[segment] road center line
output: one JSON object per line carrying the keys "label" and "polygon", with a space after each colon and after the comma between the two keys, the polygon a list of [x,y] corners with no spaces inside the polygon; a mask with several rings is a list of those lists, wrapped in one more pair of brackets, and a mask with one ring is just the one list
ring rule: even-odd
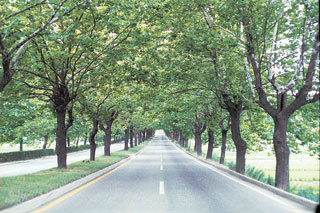
{"label": "road center line", "polygon": [[163,170],[163,165],[160,165],[160,170]]}
{"label": "road center line", "polygon": [[159,194],[161,195],[165,194],[164,189],[164,182],[162,181],[160,181],[159,188]]}

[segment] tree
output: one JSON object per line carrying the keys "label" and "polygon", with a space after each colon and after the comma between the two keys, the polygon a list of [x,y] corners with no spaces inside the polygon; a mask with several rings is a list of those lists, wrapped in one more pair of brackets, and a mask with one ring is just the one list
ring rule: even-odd
{"label": "tree", "polygon": [[[19,80],[34,90],[33,95],[41,99],[45,98],[52,103],[57,120],[56,138],[57,146],[58,168],[66,168],[66,140],[67,130],[73,125],[73,106],[78,94],[87,89],[91,80],[89,73],[96,67],[103,66],[101,60],[106,60],[108,55],[114,49],[128,38],[132,24],[130,19],[128,24],[118,26],[118,19],[114,20],[120,8],[118,4],[110,6],[110,14],[105,14],[100,9],[104,10],[104,6],[93,5],[89,3],[80,7],[67,19],[61,19],[49,28],[50,32],[47,29],[47,34],[37,38],[33,42],[34,51],[29,53],[32,64],[28,63],[23,64],[24,69],[18,69],[25,75]],[[107,20],[112,23],[106,31],[104,22]],[[37,81],[33,81],[34,77],[36,77]],[[66,124],[66,118],[68,114],[68,119]],[[105,19],[107,15],[109,19]],[[34,55],[39,57],[32,57]]]}
{"label": "tree", "polygon": [[[261,108],[272,117],[274,124],[273,142],[276,156],[276,175],[275,186],[285,190],[289,190],[289,156],[290,152],[287,141],[287,130],[289,119],[293,113],[305,105],[319,100],[319,67],[317,66],[319,54],[319,23],[317,17],[318,5],[316,2],[308,1],[300,2],[294,1],[289,4],[281,3],[274,5],[269,1],[267,6],[244,4],[242,8],[239,12],[244,29],[246,40],[247,60],[252,66],[254,81],[254,86],[258,98],[256,101]],[[289,43],[279,42],[280,39],[289,41]],[[284,14],[291,18],[285,19]],[[265,14],[262,18],[259,14]],[[257,31],[257,28],[263,29]]]}
{"label": "tree", "polygon": [[[58,5],[45,0],[40,1],[35,1],[24,3],[26,2],[17,1],[13,3],[9,1],[9,2],[2,1],[0,6],[2,11],[0,18],[1,25],[5,26],[0,33],[1,72],[3,72],[0,81],[0,92],[2,92],[8,83],[12,81],[14,73],[17,71],[18,64],[22,54],[32,40],[41,34],[46,28],[59,20],[58,16],[64,16],[83,3],[77,3],[77,6],[70,8],[63,13],[59,14],[59,12],[67,0],[63,0]],[[33,15],[37,13],[43,14],[43,16],[36,18],[40,19],[40,25],[34,19]],[[20,15],[24,13],[24,17]],[[15,39],[20,37],[20,40]]]}

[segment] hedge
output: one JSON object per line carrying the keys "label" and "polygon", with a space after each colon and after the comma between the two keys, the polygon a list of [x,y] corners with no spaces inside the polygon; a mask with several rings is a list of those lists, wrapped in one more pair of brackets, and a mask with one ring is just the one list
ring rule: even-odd
{"label": "hedge", "polygon": [[15,161],[32,159],[42,157],[44,156],[55,155],[55,153],[54,149],[42,149],[40,150],[22,151],[22,152],[20,151],[4,153],[0,153],[0,162],[4,162]]}
{"label": "hedge", "polygon": [[[54,155],[56,154],[54,149],[38,149],[40,150],[23,151],[19,151],[4,153],[0,153],[0,162],[6,162],[15,161],[32,159],[47,156]],[[90,145],[88,144],[86,145],[81,145],[77,147],[73,146],[71,147],[67,147],[67,153],[69,153],[83,150],[90,149]],[[110,142],[113,143],[111,144],[121,141],[121,139],[119,140]],[[100,144],[97,144],[97,147],[103,145],[103,144],[98,143]]]}

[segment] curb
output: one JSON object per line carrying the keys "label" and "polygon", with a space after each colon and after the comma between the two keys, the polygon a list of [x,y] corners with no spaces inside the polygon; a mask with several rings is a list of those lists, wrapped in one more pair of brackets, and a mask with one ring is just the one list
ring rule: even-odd
{"label": "curb", "polygon": [[214,162],[210,162],[206,160],[196,156],[186,151],[178,145],[171,141],[176,147],[185,153],[194,158],[206,164],[214,167],[217,169],[227,173],[240,179],[244,181],[248,182],[257,186],[265,189],[275,194],[285,198],[299,204],[303,206],[309,210],[314,211],[319,204],[315,202],[299,196],[290,193],[282,190],[275,187],[258,181],[250,177],[240,174],[225,167],[219,164]]}
{"label": "curb", "polygon": [[135,153],[131,154],[126,158],[119,161],[102,169],[88,175],[84,177],[62,186],[58,188],[52,190],[46,193],[16,205],[7,208],[0,211],[2,213],[9,213],[13,212],[18,213],[22,213],[35,211],[35,210],[47,205],[60,197],[65,195],[86,184],[115,169],[130,160],[133,159],[144,151],[151,141],[151,139],[142,149]]}

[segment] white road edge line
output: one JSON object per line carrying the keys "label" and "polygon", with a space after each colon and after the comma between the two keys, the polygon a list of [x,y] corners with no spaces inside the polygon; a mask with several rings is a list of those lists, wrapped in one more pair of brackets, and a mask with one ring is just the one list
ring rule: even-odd
{"label": "white road edge line", "polygon": [[[277,199],[262,191],[249,185],[244,182],[238,180],[234,178],[223,173],[209,165],[208,165],[193,157],[185,153],[181,150],[177,148],[177,150],[178,150],[186,155],[186,156],[202,165],[215,172],[220,174],[221,175],[225,176],[225,177],[242,185],[267,197],[270,199],[288,207],[290,207],[291,210],[293,207],[287,203]],[[295,211],[293,212],[297,212],[299,211]]]}
{"label": "white road edge line", "polygon": [[160,170],[163,170],[163,165],[160,165]]}
{"label": "white road edge line", "polygon": [[164,182],[162,181],[160,181],[159,188],[159,193],[160,195],[164,195],[165,194],[164,189]]}

